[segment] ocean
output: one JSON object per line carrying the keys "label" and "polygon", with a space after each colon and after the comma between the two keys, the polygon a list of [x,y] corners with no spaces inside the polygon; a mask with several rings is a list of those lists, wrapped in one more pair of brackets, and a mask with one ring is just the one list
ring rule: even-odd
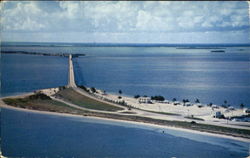
{"label": "ocean", "polygon": [[[77,84],[105,90],[110,93],[117,93],[120,89],[126,96],[143,95],[151,96],[154,95],[161,95],[170,100],[176,98],[177,100],[188,99],[193,102],[198,98],[202,104],[206,104],[211,103],[221,105],[226,99],[230,106],[238,107],[242,102],[246,107],[250,107],[250,45],[141,45],[120,45],[76,44],[44,43],[46,44],[28,43],[4,43],[1,47],[2,51],[22,51],[33,52],[56,53],[82,53],[87,55],[74,59],[75,74]],[[1,54],[1,97],[13,95],[33,91],[37,89],[61,86],[67,84],[67,69],[68,59],[61,57],[40,56],[13,54]],[[214,50],[218,52],[210,52]]]}
{"label": "ocean", "polygon": [[249,148],[249,143],[235,140],[180,131],[157,127],[152,127],[140,125],[95,119],[83,117],[63,116],[36,113],[13,110],[2,108],[0,113],[1,117],[1,148],[3,156],[12,157],[21,157],[30,158],[34,157],[47,158],[104,158],[161,158],[236,158],[244,158],[248,156]]}
{"label": "ocean", "polygon": [[[238,107],[241,102],[250,108],[250,47],[242,45],[166,45],[124,45],[58,44],[47,43],[43,44],[31,43],[4,43],[1,47],[1,51],[20,51],[50,53],[82,53],[87,55],[73,59],[76,80],[78,84],[105,90],[110,93],[117,93],[122,90],[123,95],[133,96],[137,94],[142,95],[161,95],[170,100],[175,97],[179,100],[186,99],[193,101],[197,98],[203,103],[221,104],[226,100],[233,106]],[[5,157],[31,157],[58,158],[88,157],[97,158],[105,157],[110,158],[184,158],[243,158],[249,155],[250,143],[235,140],[186,132],[182,131],[125,123],[82,117],[64,116],[41,114],[0,108],[1,151]],[[1,90],[0,97],[16,95],[40,89],[66,85],[68,76],[68,59],[64,57],[52,56],[42,56],[18,54],[1,54]],[[217,52],[210,52],[213,50],[220,50]]]}

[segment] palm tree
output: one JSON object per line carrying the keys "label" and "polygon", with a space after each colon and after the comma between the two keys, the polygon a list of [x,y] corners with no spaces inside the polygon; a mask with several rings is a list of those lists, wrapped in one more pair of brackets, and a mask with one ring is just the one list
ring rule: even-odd
{"label": "palm tree", "polygon": [[211,103],[207,104],[211,107],[213,104],[214,103]]}
{"label": "palm tree", "polygon": [[118,92],[121,96],[122,92],[120,89]]}
{"label": "palm tree", "polygon": [[224,100],[224,104],[226,105],[227,104],[227,100]]}
{"label": "palm tree", "polygon": [[240,107],[243,109],[245,105],[242,103],[241,102]]}

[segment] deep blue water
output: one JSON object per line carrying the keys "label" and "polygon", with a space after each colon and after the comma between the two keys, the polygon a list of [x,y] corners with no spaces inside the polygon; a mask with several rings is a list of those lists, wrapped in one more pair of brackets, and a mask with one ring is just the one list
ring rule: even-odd
{"label": "deep blue water", "polygon": [[39,89],[48,88],[66,85],[67,83],[67,58],[60,57],[46,56],[23,55],[21,54],[1,54],[1,91],[0,96],[6,96],[18,94],[26,92],[30,92]]}
{"label": "deep blue water", "polygon": [[11,110],[2,108],[1,113],[1,147],[3,155],[10,157],[26,157],[69,158],[88,157],[97,158],[101,157],[118,158],[169,158],[173,157],[180,158],[242,158],[248,156],[249,144],[244,142],[222,138],[172,130],[153,127],[108,121],[104,121],[81,117],[58,116]]}
{"label": "deep blue water", "polygon": [[[243,103],[250,108],[250,47],[222,47],[227,53],[211,53],[211,49],[176,49],[176,47],[111,47],[65,46],[52,46],[48,45],[42,46],[36,46],[4,46],[1,50],[13,50],[37,52],[58,53],[83,53],[87,56],[75,59],[74,64],[77,83],[106,90],[108,92],[117,93],[120,88],[124,95],[161,95],[170,100],[175,97],[179,100],[186,99],[193,101],[197,98],[203,103],[207,103],[222,104],[226,99],[230,105],[237,107]],[[56,87],[67,83],[67,59],[59,57],[49,57],[26,55],[10,55],[2,54],[1,62],[2,72],[2,89],[1,96],[3,96],[30,91],[41,88]]]}

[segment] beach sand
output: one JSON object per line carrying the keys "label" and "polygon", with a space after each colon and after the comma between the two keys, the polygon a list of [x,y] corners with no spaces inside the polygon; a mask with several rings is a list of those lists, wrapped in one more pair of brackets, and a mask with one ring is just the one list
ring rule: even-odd
{"label": "beach sand", "polygon": [[5,104],[1,101],[0,104],[0,109],[3,108],[9,109],[12,110],[25,112],[41,114],[48,115],[61,116],[66,117],[85,118],[89,118],[99,120],[115,122],[127,123],[135,125],[145,126],[155,128],[159,128],[163,130],[166,129],[170,129],[180,131],[187,132],[191,133],[204,135],[217,137],[221,138],[225,138],[240,141],[250,143],[250,139],[244,138],[236,137],[225,135],[212,133],[204,132],[193,130],[181,128],[166,126],[154,124],[140,122],[121,120],[106,118],[104,118],[89,116],[76,115],[72,114],[62,113],[53,112],[45,111],[41,111],[26,109],[9,106]]}

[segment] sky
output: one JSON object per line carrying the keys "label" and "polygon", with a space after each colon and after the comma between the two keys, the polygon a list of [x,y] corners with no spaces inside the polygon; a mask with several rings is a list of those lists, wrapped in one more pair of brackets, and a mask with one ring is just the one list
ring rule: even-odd
{"label": "sky", "polygon": [[100,43],[164,43],[168,44],[179,43],[250,43],[250,20],[249,15],[250,11],[248,1],[204,1],[200,2],[194,1],[104,1],[11,1],[13,2],[2,1],[0,11],[1,17],[0,21],[1,27],[1,41],[28,42],[59,42]]}

